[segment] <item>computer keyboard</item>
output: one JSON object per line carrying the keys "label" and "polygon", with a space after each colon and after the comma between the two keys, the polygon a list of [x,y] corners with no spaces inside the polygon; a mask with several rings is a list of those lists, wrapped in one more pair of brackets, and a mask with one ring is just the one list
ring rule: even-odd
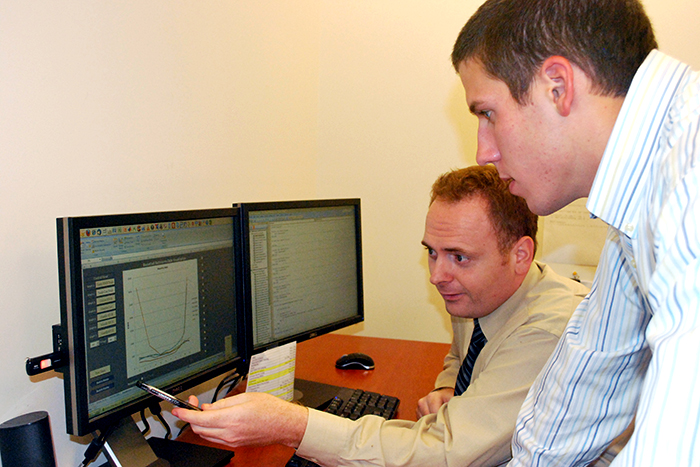
{"label": "computer keyboard", "polygon": [[332,399],[324,411],[330,413],[346,418],[354,420],[362,416],[370,414],[380,416],[386,419],[391,419],[395,414],[399,404],[399,399],[392,396],[383,395],[358,389],[352,390],[343,387],[336,397]]}
{"label": "computer keyboard", "polygon": [[[399,405],[399,399],[392,396],[383,395],[358,389],[340,388],[337,395],[324,407],[320,407],[323,411],[337,415],[343,418],[347,418],[355,420],[365,415],[377,415],[387,419],[393,418]],[[320,467],[318,464],[295,455],[287,462],[286,467]]]}

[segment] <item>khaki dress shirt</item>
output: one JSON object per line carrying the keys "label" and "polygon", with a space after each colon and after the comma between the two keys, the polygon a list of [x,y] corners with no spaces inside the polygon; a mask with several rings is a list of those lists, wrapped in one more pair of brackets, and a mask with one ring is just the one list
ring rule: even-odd
{"label": "khaki dress shirt", "polygon": [[[417,421],[393,420],[388,421],[376,416],[366,416],[353,421],[311,409],[305,434],[296,454],[326,466],[489,466],[500,465],[510,460],[510,445],[519,409],[531,385],[556,345],[573,311],[589,290],[575,281],[559,276],[544,264],[533,262],[525,279],[517,291],[499,308],[479,321],[488,340],[475,363],[470,386],[465,393],[443,405],[436,414],[429,414]],[[444,368],[437,378],[435,388],[453,387],[462,361],[467,351],[473,327],[472,319],[452,317],[453,339],[451,350],[444,360]],[[406,374],[406,382],[410,385],[410,374]]]}

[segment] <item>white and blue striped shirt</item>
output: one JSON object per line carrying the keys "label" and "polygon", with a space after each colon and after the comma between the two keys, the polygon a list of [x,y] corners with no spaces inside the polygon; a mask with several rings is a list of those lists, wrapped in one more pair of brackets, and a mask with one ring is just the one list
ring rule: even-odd
{"label": "white and blue striped shirt", "polygon": [[591,292],[576,310],[560,343],[530,391],[520,413],[513,443],[514,458],[510,465],[547,466],[587,465],[634,420],[635,430],[629,442],[612,464],[618,466],[700,466],[700,75],[682,63],[654,50],[637,72],[622,107],[595,178],[586,207],[610,226]]}

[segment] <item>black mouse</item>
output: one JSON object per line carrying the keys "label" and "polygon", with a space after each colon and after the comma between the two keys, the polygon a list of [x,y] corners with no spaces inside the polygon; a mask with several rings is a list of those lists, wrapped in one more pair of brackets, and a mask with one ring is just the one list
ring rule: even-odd
{"label": "black mouse", "polygon": [[336,368],[343,369],[373,370],[375,366],[373,359],[364,353],[355,352],[355,353],[346,354],[337,359],[335,364]]}

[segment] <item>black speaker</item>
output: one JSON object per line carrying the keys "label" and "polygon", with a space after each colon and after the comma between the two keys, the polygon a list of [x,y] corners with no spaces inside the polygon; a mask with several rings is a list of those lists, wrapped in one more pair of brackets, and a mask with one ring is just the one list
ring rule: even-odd
{"label": "black speaker", "polygon": [[54,451],[48,413],[44,411],[38,411],[19,416],[0,424],[0,455],[3,467],[56,467]]}

